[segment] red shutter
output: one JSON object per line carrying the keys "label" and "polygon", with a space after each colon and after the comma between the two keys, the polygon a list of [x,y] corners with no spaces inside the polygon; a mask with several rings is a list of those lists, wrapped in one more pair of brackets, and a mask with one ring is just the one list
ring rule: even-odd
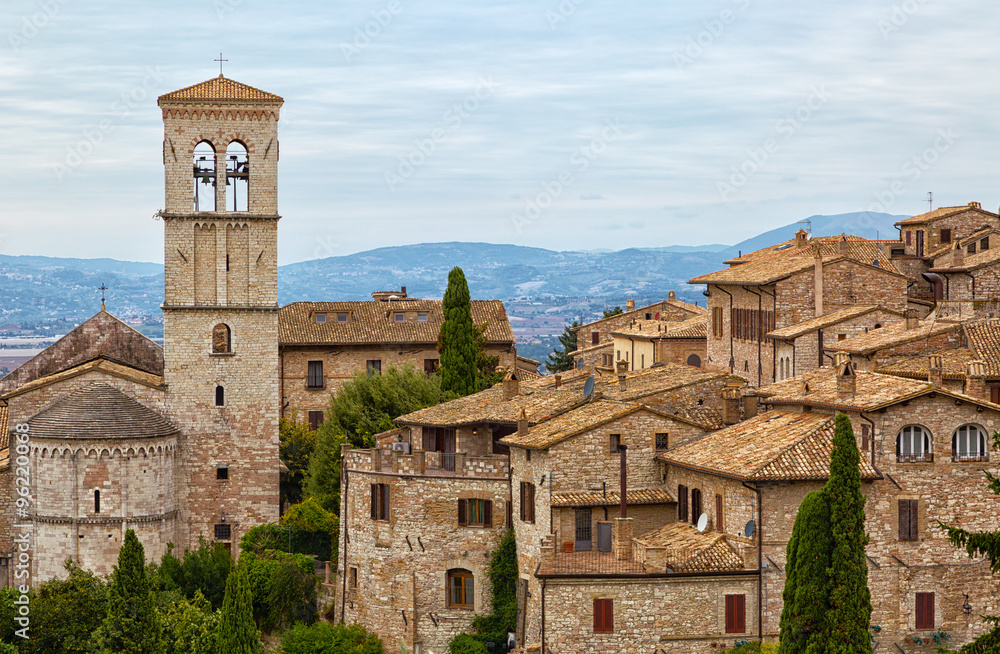
{"label": "red shutter", "polygon": [[745,595],[735,595],[736,613],[736,627],[738,633],[746,633],[745,616]]}
{"label": "red shutter", "polygon": [[613,599],[604,599],[604,624],[606,631],[610,633],[614,631],[613,608]]}
{"label": "red shutter", "polygon": [[371,484],[371,519],[374,520],[378,519],[378,484]]}
{"label": "red shutter", "polygon": [[935,609],[934,605],[935,593],[916,593],[916,629],[921,630],[935,629]]}
{"label": "red shutter", "polygon": [[603,626],[603,608],[601,599],[593,599],[593,629],[596,634],[604,631]]}
{"label": "red shutter", "polygon": [[720,494],[716,494],[716,531],[722,532],[724,531],[723,512],[723,499]]}
{"label": "red shutter", "polygon": [[731,595],[725,595],[725,629],[726,633],[735,633],[735,610],[734,606],[735,602],[734,600],[735,596]]}
{"label": "red shutter", "polygon": [[484,527],[488,528],[492,527],[492,500],[484,500],[483,521]]}
{"label": "red shutter", "polygon": [[613,600],[608,598],[593,599],[594,613],[594,633],[609,633],[613,632]]}
{"label": "red shutter", "polygon": [[457,499],[457,508],[458,524],[461,526],[467,526],[466,509],[466,500],[462,499]]}

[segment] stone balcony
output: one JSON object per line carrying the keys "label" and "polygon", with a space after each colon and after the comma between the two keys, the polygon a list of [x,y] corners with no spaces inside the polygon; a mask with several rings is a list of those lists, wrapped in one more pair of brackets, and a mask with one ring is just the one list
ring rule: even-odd
{"label": "stone balcony", "polygon": [[347,469],[418,476],[437,476],[504,479],[509,478],[508,456],[504,455],[471,456],[464,452],[446,453],[420,450],[410,454],[383,448],[359,449],[350,449],[345,445],[343,453]]}

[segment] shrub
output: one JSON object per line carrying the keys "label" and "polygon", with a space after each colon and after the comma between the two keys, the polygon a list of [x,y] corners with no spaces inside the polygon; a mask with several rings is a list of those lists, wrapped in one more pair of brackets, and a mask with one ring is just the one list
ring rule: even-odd
{"label": "shrub", "polygon": [[54,579],[44,583],[37,590],[31,592],[31,613],[30,638],[20,643],[21,654],[85,654],[90,652],[90,637],[96,626],[100,625],[107,611],[108,589],[103,580],[67,561],[66,568],[69,573],[67,579]]}
{"label": "shrub", "polygon": [[175,597],[160,610],[161,621],[164,628],[165,654],[215,654],[215,634],[218,623],[218,614],[212,611],[211,603],[197,590],[193,599],[189,600],[182,597]]}
{"label": "shrub", "polygon": [[285,632],[281,637],[282,654],[325,654],[334,652],[338,654],[385,654],[381,640],[373,634],[369,634],[359,625],[345,625],[321,622],[308,626],[298,623]]}
{"label": "shrub", "polygon": [[165,590],[178,589],[189,599],[194,598],[195,592],[200,590],[204,597],[211,603],[213,610],[217,610],[222,605],[227,578],[234,565],[232,556],[221,543],[211,544],[201,538],[198,549],[186,551],[182,561],[172,554],[173,545],[168,545],[168,552],[162,557],[158,572],[160,586]]}
{"label": "shrub", "polygon": [[310,623],[316,619],[316,588],[317,582],[313,560],[309,557],[267,549],[262,555],[247,551],[241,558],[240,565],[246,567],[247,585],[251,600],[253,616],[262,629],[269,632],[295,621]]}
{"label": "shrub", "polygon": [[[468,634],[459,634],[450,641],[448,650],[449,654],[489,654],[485,645],[473,636]],[[505,633],[504,639],[507,638]]]}

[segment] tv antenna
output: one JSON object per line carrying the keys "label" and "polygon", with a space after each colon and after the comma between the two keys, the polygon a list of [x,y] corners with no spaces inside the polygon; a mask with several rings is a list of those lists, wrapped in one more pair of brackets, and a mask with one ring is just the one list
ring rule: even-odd
{"label": "tv antenna", "polygon": [[807,218],[794,224],[805,224],[806,226],[805,231],[811,235],[812,231],[812,225],[811,220]]}
{"label": "tv antenna", "polygon": [[929,207],[929,211],[933,211],[933,193],[929,191],[927,194],[927,200]]}

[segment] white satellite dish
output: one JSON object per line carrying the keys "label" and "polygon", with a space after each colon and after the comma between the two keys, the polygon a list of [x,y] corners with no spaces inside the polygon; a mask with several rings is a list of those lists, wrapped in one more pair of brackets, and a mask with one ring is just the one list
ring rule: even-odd
{"label": "white satellite dish", "polygon": [[746,524],[744,529],[744,533],[747,538],[749,538],[753,536],[755,529],[755,525],[754,520],[750,519]]}
{"label": "white satellite dish", "polygon": [[595,380],[593,374],[587,378],[584,387],[584,396],[588,398],[591,396],[594,390]]}
{"label": "white satellite dish", "polygon": [[706,530],[708,523],[708,517],[706,513],[702,513],[699,517],[697,523],[697,528],[699,532],[703,532]]}

